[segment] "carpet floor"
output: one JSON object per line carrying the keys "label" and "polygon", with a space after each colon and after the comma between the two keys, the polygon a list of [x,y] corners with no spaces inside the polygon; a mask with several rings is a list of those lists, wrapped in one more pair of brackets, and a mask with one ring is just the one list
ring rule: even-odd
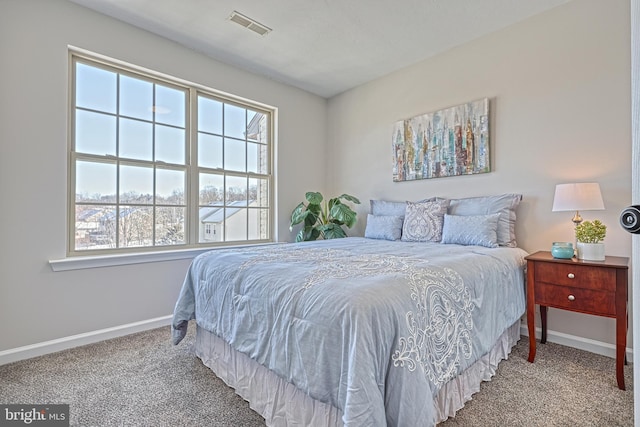
{"label": "carpet floor", "polygon": [[[0,366],[0,403],[39,404],[66,403],[70,405],[70,418],[72,426],[264,426],[264,420],[193,355],[195,325],[190,325],[188,335],[179,346],[171,346],[169,327],[160,328],[10,364]],[[527,362],[528,340],[520,339],[507,360],[502,362],[493,381],[483,383],[481,389],[465,407],[439,426],[633,426],[633,376],[631,363],[625,367],[626,391],[619,390],[616,384],[614,359],[551,343],[538,346],[535,364]]]}

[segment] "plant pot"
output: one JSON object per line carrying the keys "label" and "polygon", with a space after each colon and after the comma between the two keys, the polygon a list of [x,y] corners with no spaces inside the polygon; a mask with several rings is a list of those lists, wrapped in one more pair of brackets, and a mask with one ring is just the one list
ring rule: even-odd
{"label": "plant pot", "polygon": [[594,261],[605,261],[605,247],[604,243],[589,243],[577,242],[577,255],[578,259]]}

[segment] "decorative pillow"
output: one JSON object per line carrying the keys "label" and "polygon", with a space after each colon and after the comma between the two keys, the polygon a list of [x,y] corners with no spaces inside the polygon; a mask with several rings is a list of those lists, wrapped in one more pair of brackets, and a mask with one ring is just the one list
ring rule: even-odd
{"label": "decorative pillow", "polygon": [[424,242],[428,241],[435,242],[439,242],[442,237],[442,232],[443,218],[447,211],[448,204],[448,200],[438,200],[434,201],[417,203],[407,202],[405,216],[402,231],[402,241],[413,242]]}
{"label": "decorative pillow", "polygon": [[442,243],[451,244],[485,246],[485,247],[494,248],[498,247],[497,234],[498,222],[500,214],[497,213],[488,215],[468,215],[462,216],[445,214],[442,235]]}
{"label": "decorative pillow", "polygon": [[500,246],[513,247],[517,246],[515,234],[516,209],[522,199],[522,194],[503,194],[501,195],[465,198],[459,199],[451,199],[448,211],[448,215],[484,215],[497,213],[500,214],[497,231],[497,241]]}
{"label": "decorative pillow", "polygon": [[403,221],[403,217],[399,216],[388,216],[368,214],[365,231],[365,237],[373,239],[395,240],[399,240],[401,236]]}
{"label": "decorative pillow", "polygon": [[436,201],[447,201],[448,199],[437,197],[431,197],[429,198],[424,199],[414,202],[417,203],[422,203]]}
{"label": "decorative pillow", "polygon": [[370,214],[377,216],[397,216],[404,217],[405,213],[406,206],[406,202],[394,202],[382,200],[370,200]]}

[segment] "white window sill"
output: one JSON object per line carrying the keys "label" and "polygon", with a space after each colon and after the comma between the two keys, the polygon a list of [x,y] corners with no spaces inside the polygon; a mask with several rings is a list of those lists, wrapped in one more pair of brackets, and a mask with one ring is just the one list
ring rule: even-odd
{"label": "white window sill", "polygon": [[[101,255],[97,256],[71,257],[49,261],[50,268],[55,272],[105,267],[118,266],[145,263],[191,259],[202,253],[213,250],[226,249],[230,249],[229,245],[217,247],[197,248],[172,251],[152,252],[129,254]],[[235,247],[261,246],[275,244],[273,243],[265,243],[267,244],[244,245],[232,246]]]}

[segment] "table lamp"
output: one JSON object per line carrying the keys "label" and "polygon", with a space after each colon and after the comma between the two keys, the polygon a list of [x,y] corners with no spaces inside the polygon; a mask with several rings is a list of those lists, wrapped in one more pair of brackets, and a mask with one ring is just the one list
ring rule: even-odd
{"label": "table lamp", "polygon": [[593,210],[604,210],[604,205],[599,184],[597,183],[570,183],[566,184],[560,184],[556,185],[552,211],[576,211],[572,220],[576,226],[581,223],[583,219],[580,215],[580,211]]}
{"label": "table lamp", "polygon": [[[583,220],[580,215],[580,211],[591,210],[604,210],[604,205],[599,185],[598,183],[569,183],[556,185],[553,203],[552,211],[576,211],[572,220],[575,226],[579,225]],[[577,240],[574,239],[573,247],[569,244],[561,242],[554,242],[552,249],[552,254],[554,251],[565,251],[556,257],[569,258],[570,256],[577,255]],[[557,245],[562,247],[556,248]]]}

